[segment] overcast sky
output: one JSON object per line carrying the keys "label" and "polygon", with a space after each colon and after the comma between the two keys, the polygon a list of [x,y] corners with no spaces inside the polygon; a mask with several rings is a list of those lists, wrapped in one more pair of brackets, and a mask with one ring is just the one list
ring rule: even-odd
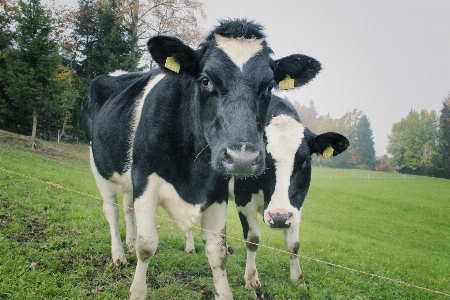
{"label": "overcast sky", "polygon": [[[207,20],[201,25],[207,32],[218,24],[217,19],[238,18],[246,18],[264,25],[268,43],[275,52],[275,59],[295,53],[301,53],[314,57],[322,63],[323,70],[310,84],[295,91],[287,91],[288,98],[306,105],[313,100],[319,114],[324,115],[329,113],[333,118],[339,118],[347,112],[356,108],[364,112],[371,122],[377,155],[386,154],[387,137],[391,132],[392,124],[407,116],[410,110],[435,110],[440,113],[442,102],[450,93],[450,1],[378,1],[374,0],[358,1],[274,1],[255,1],[247,0],[233,1],[203,0]],[[74,4],[76,0],[58,0],[57,3]]]}

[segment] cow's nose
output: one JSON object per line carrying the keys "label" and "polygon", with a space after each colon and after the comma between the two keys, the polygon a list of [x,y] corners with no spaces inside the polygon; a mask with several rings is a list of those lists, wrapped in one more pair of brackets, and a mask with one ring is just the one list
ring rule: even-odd
{"label": "cow's nose", "polygon": [[289,228],[291,224],[292,223],[290,219],[293,215],[293,213],[291,212],[285,212],[287,213],[279,212],[269,212],[270,217],[268,221],[271,228]]}
{"label": "cow's nose", "polygon": [[226,148],[224,154],[224,159],[223,164],[227,171],[227,173],[237,176],[249,176],[261,173],[264,167],[264,158],[261,152],[250,147],[246,147],[244,143],[240,147]]}

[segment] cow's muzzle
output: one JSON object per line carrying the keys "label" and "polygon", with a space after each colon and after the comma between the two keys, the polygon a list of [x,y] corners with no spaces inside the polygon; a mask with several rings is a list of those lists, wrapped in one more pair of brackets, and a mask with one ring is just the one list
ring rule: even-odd
{"label": "cow's muzzle", "polygon": [[272,228],[287,228],[291,227],[293,220],[293,213],[291,212],[278,212],[274,211],[276,212],[268,212],[266,216],[267,221],[268,225]]}
{"label": "cow's muzzle", "polygon": [[223,151],[223,165],[225,169],[227,174],[233,175],[237,177],[244,177],[249,176],[258,175],[263,172],[265,165],[264,157],[264,153],[256,147],[242,143],[236,145],[233,147],[226,147]]}

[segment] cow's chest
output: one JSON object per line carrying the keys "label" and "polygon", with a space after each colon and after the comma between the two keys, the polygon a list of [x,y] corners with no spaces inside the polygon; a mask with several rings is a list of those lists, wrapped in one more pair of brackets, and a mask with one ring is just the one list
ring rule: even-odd
{"label": "cow's chest", "polygon": [[[156,173],[153,173],[148,177],[147,186],[144,192],[136,201],[140,200],[149,202],[149,207],[155,207],[159,205],[163,206],[170,216],[171,221],[176,222],[181,230],[186,231],[199,222],[202,214],[202,207],[204,203],[193,204],[183,199],[177,191],[173,184],[170,183],[165,180]],[[201,192],[199,196],[201,197]]]}

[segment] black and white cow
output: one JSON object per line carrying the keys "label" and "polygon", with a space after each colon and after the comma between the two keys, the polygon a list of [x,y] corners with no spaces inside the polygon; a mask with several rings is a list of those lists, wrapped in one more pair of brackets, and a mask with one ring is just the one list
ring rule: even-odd
{"label": "black and white cow", "polygon": [[[303,125],[294,107],[288,102],[273,95],[268,110],[268,120],[265,128],[266,146],[266,172],[260,176],[243,180],[235,179],[234,184],[234,196],[243,230],[247,250],[247,260],[244,278],[246,288],[257,288],[261,287],[255,262],[256,253],[261,236],[257,220],[257,212],[261,214],[265,223],[272,228],[283,230],[287,251],[294,254],[298,254],[299,246],[299,229],[302,207],[310,185],[311,177],[311,155],[316,154],[322,154],[327,148],[332,151],[330,155],[335,156],[346,150],[349,144],[348,139],[337,133],[332,132],[316,135]],[[297,255],[290,255],[290,280],[302,286],[304,282]]]}
{"label": "black and white cow", "polygon": [[[293,55],[277,60],[271,58],[272,51],[268,46],[260,25],[244,20],[227,20],[221,22],[207,37],[196,51],[173,37],[157,36],[148,40],[148,48],[153,58],[161,68],[145,73],[133,73],[116,76],[102,75],[92,81],[89,94],[81,107],[87,134],[91,143],[91,167],[98,186],[104,200],[103,211],[110,225],[113,262],[118,264],[127,263],[119,233],[116,193],[123,192],[127,229],[126,243],[131,250],[135,248],[138,259],[134,279],[130,289],[130,299],[145,299],[147,293],[146,276],[149,260],[155,254],[158,244],[158,235],[155,216],[157,206],[162,204],[173,220],[179,222],[181,229],[187,231],[200,220],[203,228],[208,229],[202,233],[207,258],[212,269],[216,299],[233,299],[226,273],[226,253],[225,238],[216,233],[224,232],[228,194],[228,183],[230,176],[251,176],[261,174],[265,168],[264,129],[272,88],[285,78],[293,79],[295,88],[311,80],[320,70],[320,64],[312,58],[302,55]],[[134,205],[137,232],[134,228],[132,205]]]}

